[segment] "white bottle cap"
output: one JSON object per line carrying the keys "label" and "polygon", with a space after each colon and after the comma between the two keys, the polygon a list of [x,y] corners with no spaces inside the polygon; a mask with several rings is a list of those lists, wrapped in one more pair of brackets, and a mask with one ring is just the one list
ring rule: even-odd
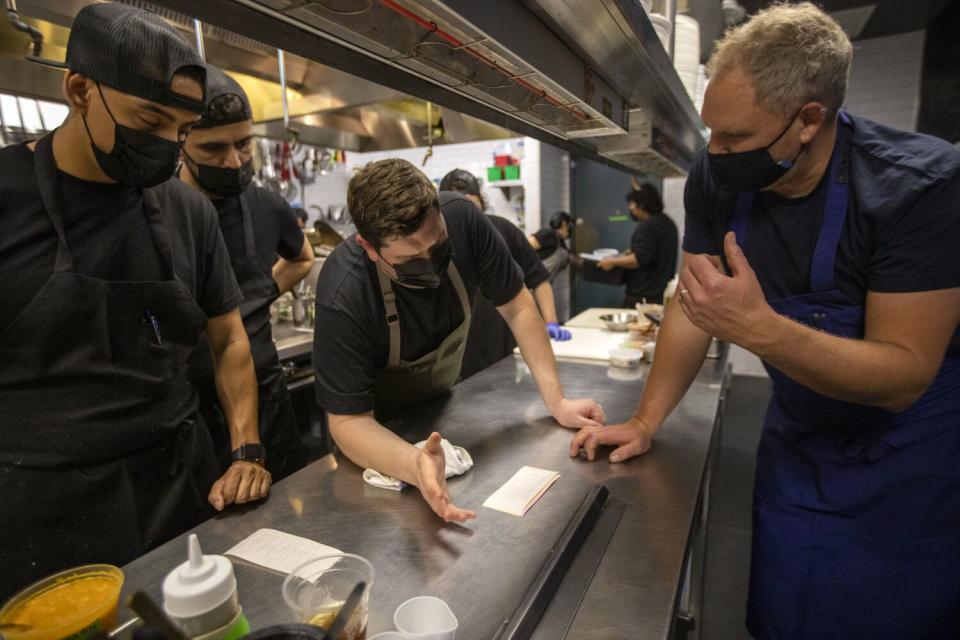
{"label": "white bottle cap", "polygon": [[164,609],[168,615],[180,619],[200,616],[216,608],[225,602],[236,590],[237,585],[231,562],[225,556],[209,555],[203,556],[197,535],[192,533],[188,538],[188,560],[169,573],[163,582]]}

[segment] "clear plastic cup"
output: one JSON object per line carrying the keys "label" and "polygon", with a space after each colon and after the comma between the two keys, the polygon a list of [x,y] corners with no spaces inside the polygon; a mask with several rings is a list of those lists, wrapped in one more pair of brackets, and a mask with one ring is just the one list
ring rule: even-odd
{"label": "clear plastic cup", "polygon": [[282,586],[283,598],[293,613],[297,622],[303,622],[327,629],[354,588],[361,581],[366,583],[365,590],[344,631],[334,640],[364,640],[366,636],[369,594],[374,582],[374,569],[370,562],[361,556],[350,554],[332,554],[313,559],[300,566],[288,575]]}

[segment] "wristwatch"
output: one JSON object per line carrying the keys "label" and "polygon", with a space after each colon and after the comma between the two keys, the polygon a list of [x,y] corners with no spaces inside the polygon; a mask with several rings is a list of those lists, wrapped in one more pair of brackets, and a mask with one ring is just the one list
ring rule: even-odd
{"label": "wristwatch", "polygon": [[264,463],[266,455],[266,449],[264,445],[260,443],[246,443],[231,452],[231,457],[233,461],[246,461],[258,463],[262,465]]}

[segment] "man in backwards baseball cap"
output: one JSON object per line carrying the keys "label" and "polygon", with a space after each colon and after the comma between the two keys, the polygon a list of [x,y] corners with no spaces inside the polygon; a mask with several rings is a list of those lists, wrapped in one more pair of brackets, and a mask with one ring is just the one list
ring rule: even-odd
{"label": "man in backwards baseball cap", "polygon": [[259,460],[240,459],[221,475],[209,436],[197,412],[196,391],[187,378],[187,359],[205,329],[234,447],[259,445],[256,384],[250,349],[238,309],[241,297],[210,201],[172,176],[184,137],[203,112],[205,73],[200,59],[176,30],[155,15],[121,4],[94,4],[79,11],[68,42],[63,92],[71,111],[63,125],[43,140],[0,148],[0,378],[0,576],[0,600],[46,574],[81,564],[103,562],[121,565],[196,524],[228,503],[255,500],[267,495],[271,479]]}

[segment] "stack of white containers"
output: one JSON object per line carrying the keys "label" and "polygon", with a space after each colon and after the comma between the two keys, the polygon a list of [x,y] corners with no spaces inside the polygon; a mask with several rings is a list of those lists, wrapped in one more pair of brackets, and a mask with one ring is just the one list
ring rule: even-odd
{"label": "stack of white containers", "polygon": [[[691,100],[696,100],[698,83],[698,73],[700,73],[700,43],[699,24],[694,18],[683,14],[676,14],[676,20],[674,50],[674,66]],[[669,18],[659,13],[649,13],[649,2],[641,1],[662,44],[665,51],[669,51],[669,43],[672,24]]]}
{"label": "stack of white containers", "polygon": [[669,19],[661,14],[653,13],[648,15],[655,30],[662,44],[665,51],[669,51],[669,42],[671,27],[671,23]]}
{"label": "stack of white containers", "polygon": [[700,38],[698,22],[690,16],[678,14],[676,18],[675,32],[674,65],[680,79],[692,101],[696,100],[698,73],[700,62]]}

